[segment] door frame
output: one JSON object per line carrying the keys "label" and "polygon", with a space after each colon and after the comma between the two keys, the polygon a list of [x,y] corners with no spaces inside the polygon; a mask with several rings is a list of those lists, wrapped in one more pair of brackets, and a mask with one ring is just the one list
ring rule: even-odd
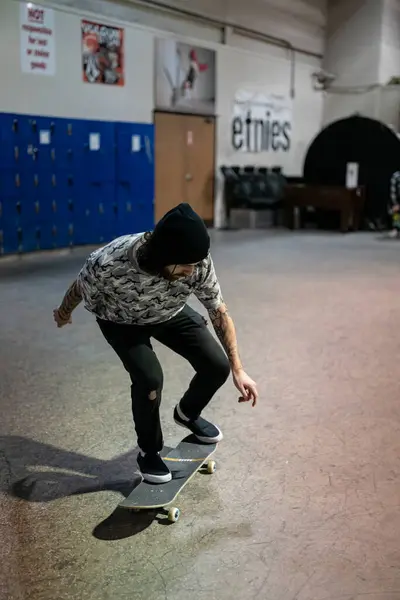
{"label": "door frame", "polygon": [[[216,191],[216,184],[217,144],[217,116],[208,114],[198,113],[194,113],[186,111],[174,111],[154,108],[153,111],[154,140],[156,139],[156,114],[168,114],[180,116],[197,117],[205,119],[211,119],[214,123],[214,138],[213,142],[214,150],[214,163],[213,167],[214,171],[214,175],[212,181],[212,190],[213,218],[210,220],[205,220],[206,226],[213,229],[215,221]],[[155,165],[154,177],[156,177],[156,170],[157,166]]]}

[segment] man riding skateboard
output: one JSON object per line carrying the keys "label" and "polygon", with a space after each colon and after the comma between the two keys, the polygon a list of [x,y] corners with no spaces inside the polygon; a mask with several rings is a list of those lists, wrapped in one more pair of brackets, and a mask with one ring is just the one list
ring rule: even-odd
{"label": "man riding skateboard", "polygon": [[[151,344],[152,337],[189,361],[196,372],[188,389],[174,409],[174,421],[193,433],[200,442],[213,444],[223,439],[221,430],[201,416],[204,409],[232,371],[234,384],[240,392],[239,402],[251,402],[254,407],[258,397],[256,384],[244,371],[239,356],[234,324],[225,305],[210,253],[210,238],[203,220],[185,202],[171,210],[161,219],[152,232],[122,236],[90,254],[77,277],[67,291],[59,307],[53,312],[58,328],[70,323],[73,310],[83,301],[86,309],[94,315],[105,338],[120,358],[131,379],[132,410],[139,448],[138,464],[144,480],[154,484],[171,481],[171,472],[159,454],[164,445],[159,412],[163,383],[163,374],[161,366]],[[215,331],[224,349],[225,353],[207,328],[207,323],[203,317],[186,304],[191,294],[195,295],[207,310]]]}

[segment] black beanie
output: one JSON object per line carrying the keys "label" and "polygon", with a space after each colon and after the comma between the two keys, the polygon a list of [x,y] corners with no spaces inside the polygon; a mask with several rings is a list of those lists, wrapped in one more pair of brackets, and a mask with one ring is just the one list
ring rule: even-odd
{"label": "black beanie", "polygon": [[202,218],[186,203],[181,203],[164,215],[164,216],[157,224],[154,230],[149,244],[149,248],[153,261],[157,262],[160,267],[164,267],[168,265],[185,264],[191,264],[199,262],[207,257],[210,247],[210,238],[205,224]]}

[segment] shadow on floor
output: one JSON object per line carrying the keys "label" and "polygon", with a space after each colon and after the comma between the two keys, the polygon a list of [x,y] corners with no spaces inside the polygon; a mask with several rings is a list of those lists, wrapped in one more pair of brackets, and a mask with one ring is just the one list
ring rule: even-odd
{"label": "shadow on floor", "polygon": [[[136,465],[137,449],[108,460],[103,460],[59,448],[23,437],[13,436],[2,436],[0,440],[0,491],[29,502],[49,502],[69,496],[105,491],[117,492],[126,497],[141,481]],[[106,540],[122,539],[136,534],[147,528],[155,519],[161,523],[169,522],[158,518],[158,514],[153,511],[133,513],[118,507],[113,514],[95,528],[92,534],[99,539]],[[170,449],[165,447],[163,453],[167,453]]]}

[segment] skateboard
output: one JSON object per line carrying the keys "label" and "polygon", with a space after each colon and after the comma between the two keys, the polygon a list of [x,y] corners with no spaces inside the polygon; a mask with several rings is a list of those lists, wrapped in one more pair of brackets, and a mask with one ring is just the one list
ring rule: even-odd
{"label": "skateboard", "polygon": [[172,474],[172,480],[166,483],[155,484],[142,481],[118,506],[129,510],[138,511],[145,509],[169,508],[168,513],[168,521],[177,522],[180,516],[180,511],[177,507],[171,506],[183,488],[200,469],[205,468],[210,475],[216,471],[216,464],[213,460],[209,460],[217,448],[217,443],[211,444],[205,444],[198,441],[193,435],[189,435],[180,441],[176,448],[169,451],[163,459],[168,466]]}

